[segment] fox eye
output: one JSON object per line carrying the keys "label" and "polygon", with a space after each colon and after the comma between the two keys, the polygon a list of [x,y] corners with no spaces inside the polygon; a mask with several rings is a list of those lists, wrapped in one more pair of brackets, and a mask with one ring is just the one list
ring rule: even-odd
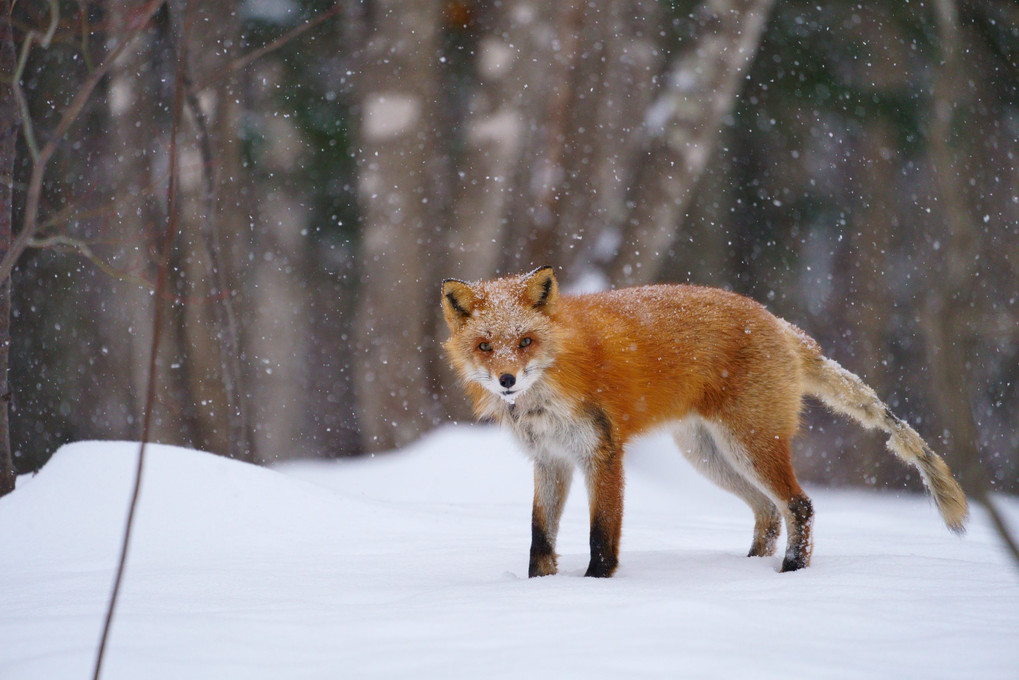
{"label": "fox eye", "polygon": [[492,350],[492,347],[490,343],[486,341],[482,341],[478,346],[478,349],[484,352],[488,352]]}
{"label": "fox eye", "polygon": [[524,348],[532,344],[533,340],[529,337],[525,337],[520,340],[519,345],[520,348]]}

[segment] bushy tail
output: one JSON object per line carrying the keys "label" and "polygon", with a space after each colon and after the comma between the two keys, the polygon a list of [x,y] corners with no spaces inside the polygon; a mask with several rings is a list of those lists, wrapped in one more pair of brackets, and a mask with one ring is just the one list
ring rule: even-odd
{"label": "bushy tail", "polygon": [[934,453],[926,443],[910,425],[896,416],[859,377],[842,367],[838,363],[823,356],[812,342],[803,344],[806,393],[818,398],[827,406],[836,412],[850,416],[866,427],[879,429],[889,434],[887,446],[895,455],[918,470],[948,528],[957,533],[963,533],[968,515],[968,507],[965,495],[941,457]]}

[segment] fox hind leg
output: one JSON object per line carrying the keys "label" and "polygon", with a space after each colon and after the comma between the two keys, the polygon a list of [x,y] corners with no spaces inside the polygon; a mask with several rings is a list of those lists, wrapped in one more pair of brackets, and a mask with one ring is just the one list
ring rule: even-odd
{"label": "fox hind leg", "polygon": [[809,566],[813,546],[812,537],[813,512],[812,503],[798,483],[792,466],[790,448],[790,437],[781,435],[769,435],[759,429],[751,429],[748,434],[730,439],[731,444],[723,449],[732,464],[763,493],[775,503],[784,520],[787,532],[787,544],[781,571],[785,572],[797,570]]}
{"label": "fox hind leg", "polygon": [[755,509],[755,524],[753,541],[747,557],[761,557],[774,555],[776,548],[777,540],[781,532],[781,517],[774,504],[769,501],[769,507],[765,510]]}
{"label": "fox hind leg", "polygon": [[792,527],[789,532],[790,536],[787,544],[787,548],[782,567],[783,572],[793,571],[809,566],[812,549],[812,540],[811,533],[812,529],[813,511],[812,504],[809,498],[801,491],[799,495],[792,498],[787,505],[786,516],[786,525]]}
{"label": "fox hind leg", "polygon": [[696,469],[717,485],[743,499],[754,513],[755,522],[753,540],[747,556],[770,556],[775,553],[778,538],[781,532],[782,517],[775,503],[746,475],[730,461],[732,457],[723,452],[722,446],[704,423],[696,421],[677,427],[674,431],[674,440],[684,456]]}

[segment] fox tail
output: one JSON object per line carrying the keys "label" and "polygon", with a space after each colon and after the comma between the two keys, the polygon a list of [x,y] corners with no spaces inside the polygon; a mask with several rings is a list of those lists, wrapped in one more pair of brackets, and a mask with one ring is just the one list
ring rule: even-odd
{"label": "fox tail", "polygon": [[805,372],[805,392],[817,398],[833,411],[850,417],[869,429],[878,429],[888,434],[887,448],[895,455],[918,470],[948,528],[957,533],[963,533],[968,515],[968,504],[964,493],[942,458],[938,456],[908,423],[894,415],[863,380],[834,361],[823,356],[815,343],[796,331],[800,344]]}

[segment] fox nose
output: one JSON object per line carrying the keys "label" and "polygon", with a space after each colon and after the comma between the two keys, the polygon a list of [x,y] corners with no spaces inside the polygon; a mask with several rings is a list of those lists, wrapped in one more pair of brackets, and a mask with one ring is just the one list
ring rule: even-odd
{"label": "fox nose", "polygon": [[508,389],[512,387],[515,383],[515,376],[509,373],[505,373],[499,376],[499,383],[504,389]]}

